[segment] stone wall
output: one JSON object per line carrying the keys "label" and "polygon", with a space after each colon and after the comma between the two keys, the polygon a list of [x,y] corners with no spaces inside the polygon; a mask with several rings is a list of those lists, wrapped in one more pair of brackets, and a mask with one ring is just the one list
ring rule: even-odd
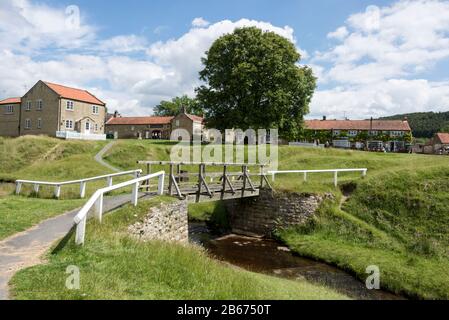
{"label": "stone wall", "polygon": [[286,193],[273,191],[264,189],[260,191],[260,197],[240,199],[225,201],[225,205],[229,215],[231,225],[234,233],[253,235],[270,236],[276,228],[298,225],[305,223],[309,218],[313,216],[320,205],[325,198],[334,197],[331,194],[323,196],[312,194]]}
{"label": "stone wall", "polygon": [[152,207],[148,215],[140,221],[129,227],[128,230],[130,234],[143,241],[156,240],[187,243],[189,238],[188,233],[188,205],[186,201],[177,201],[167,204],[161,204],[160,206]]}

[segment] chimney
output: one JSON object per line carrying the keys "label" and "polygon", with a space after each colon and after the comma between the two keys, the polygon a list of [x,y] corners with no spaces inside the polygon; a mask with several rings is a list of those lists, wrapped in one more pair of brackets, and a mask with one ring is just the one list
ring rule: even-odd
{"label": "chimney", "polygon": [[405,116],[404,115],[403,122],[408,122],[408,118],[409,117]]}
{"label": "chimney", "polygon": [[112,117],[117,118],[118,116],[118,112],[117,110],[114,112],[114,116]]}
{"label": "chimney", "polygon": [[325,117],[324,115],[322,121],[326,121],[327,119],[326,115]]}
{"label": "chimney", "polygon": [[371,117],[370,122],[370,131],[374,130],[373,129],[373,117]]}

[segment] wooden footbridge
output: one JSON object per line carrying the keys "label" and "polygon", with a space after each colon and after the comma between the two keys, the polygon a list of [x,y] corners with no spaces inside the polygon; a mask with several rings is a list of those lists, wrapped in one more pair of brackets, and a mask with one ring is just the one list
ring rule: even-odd
{"label": "wooden footbridge", "polygon": [[[138,161],[138,164],[146,166],[146,175],[150,175],[153,167],[168,167],[168,184],[164,189],[164,193],[177,196],[181,199],[186,199],[191,202],[201,202],[242,198],[258,196],[261,188],[271,188],[265,169],[268,166],[264,164],[232,163],[214,163],[192,162],[147,161]],[[145,181],[141,187],[145,192],[152,192],[151,188],[150,181]]]}

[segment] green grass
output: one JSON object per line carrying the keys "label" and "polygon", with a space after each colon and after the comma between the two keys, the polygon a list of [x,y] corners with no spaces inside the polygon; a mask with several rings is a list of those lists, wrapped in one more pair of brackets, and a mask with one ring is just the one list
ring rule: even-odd
{"label": "green grass", "polygon": [[358,183],[357,189],[341,210],[336,203],[328,203],[322,206],[317,217],[306,226],[279,231],[279,237],[298,253],[334,264],[355,274],[362,279],[366,278],[365,269],[370,265],[378,265],[381,271],[381,284],[383,288],[415,298],[428,299],[449,299],[449,275],[447,271],[449,264],[449,234],[447,230],[449,223],[449,171],[445,168],[431,168],[426,170],[422,169],[416,172],[405,169],[387,173]]}
{"label": "green grass", "polygon": [[[95,154],[104,146],[106,142],[68,141],[45,137],[35,136],[25,136],[13,139],[0,137],[0,182],[5,182],[0,184],[0,240],[4,238],[27,229],[44,220],[82,206],[86,200],[79,200],[79,185],[66,186],[62,187],[61,200],[52,200],[54,192],[52,187],[41,186],[38,196],[34,195],[31,185],[24,185],[21,192],[21,196],[14,196],[14,186],[13,182],[17,179],[40,180],[54,182],[64,181],[106,174],[111,171],[94,161]],[[87,184],[86,195],[87,197],[98,188],[107,185],[104,180]]]}
{"label": "green grass", "polygon": [[83,200],[63,200],[59,201],[44,199],[31,199],[15,196],[0,198],[0,217],[1,221],[0,226],[0,240],[8,237],[16,233],[26,230],[42,221],[60,214],[82,206],[85,201]]}
{"label": "green grass", "polygon": [[[449,223],[449,197],[447,192],[449,185],[449,157],[402,154],[389,154],[327,149],[310,149],[279,146],[279,166],[280,170],[297,169],[368,168],[368,177],[362,180],[359,174],[341,174],[340,179],[342,184],[353,182],[358,187],[341,209],[338,203],[343,194],[333,187],[331,174],[309,174],[309,182],[303,183],[301,175],[279,175],[273,186],[278,190],[300,192],[335,193],[337,200],[323,205],[315,219],[305,226],[279,231],[279,237],[298,253],[337,265],[353,273],[362,279],[366,278],[365,270],[368,265],[375,264],[381,268],[381,284],[385,289],[419,298],[449,299],[449,279],[446,271],[449,266],[449,235],[447,227]],[[0,180],[11,178],[59,178],[78,176],[78,172],[95,175],[99,172],[105,173],[105,169],[93,162],[93,156],[101,147],[102,143],[92,143],[85,148],[85,142],[63,142],[53,139],[37,137],[31,138],[27,137],[12,140],[0,139]],[[117,167],[124,169],[135,169],[137,160],[168,160],[173,143],[132,140],[121,140],[106,154],[106,160]],[[209,220],[213,217],[223,217],[223,208],[218,204],[211,203],[188,207],[191,219],[201,221]],[[67,260],[72,255],[83,255],[74,248],[69,247],[62,252],[67,252]],[[156,253],[163,244],[149,244]],[[129,243],[121,238],[123,242],[114,249],[121,253],[120,247]],[[153,166],[152,171],[168,169],[166,167]],[[197,167],[184,167],[190,172],[197,172]],[[96,258],[94,252],[90,251],[90,259]],[[177,249],[164,249],[174,254]],[[31,203],[36,199],[22,198]],[[6,190],[6,197],[11,199]]]}
{"label": "green grass", "polygon": [[[73,236],[62,249],[52,254],[48,254],[48,263],[17,272],[12,281],[12,295],[17,299],[199,299],[346,299],[347,297],[325,287],[311,284],[302,280],[292,281],[249,272],[229,267],[208,257],[205,251],[195,246],[153,242],[146,243],[138,242],[127,235],[127,227],[145,215],[150,207],[158,204],[162,200],[158,199],[142,202],[136,208],[128,206],[106,216],[102,225],[90,220],[87,226],[86,242],[83,248],[74,245]],[[78,266],[80,270],[81,288],[73,291],[66,289],[64,285],[67,277],[66,268],[71,265]],[[165,198],[164,201],[173,201]]]}

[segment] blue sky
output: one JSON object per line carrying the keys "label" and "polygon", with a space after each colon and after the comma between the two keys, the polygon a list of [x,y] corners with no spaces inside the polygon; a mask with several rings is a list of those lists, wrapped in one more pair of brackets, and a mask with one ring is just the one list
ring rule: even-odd
{"label": "blue sky", "polygon": [[[151,1],[135,0],[125,1],[87,0],[1,0],[0,5],[0,37],[5,40],[0,44],[0,72],[11,76],[0,79],[0,97],[20,95],[40,79],[86,88],[107,102],[109,107],[131,115],[151,114],[153,107],[161,100],[184,94],[193,95],[194,89],[199,83],[197,75],[201,68],[200,59],[212,42],[220,36],[242,26],[253,25],[275,32],[293,41],[305,58],[300,62],[311,66],[318,78],[318,87],[311,105],[310,119],[324,115],[340,119],[345,114],[353,118],[364,118],[405,112],[449,110],[449,2],[445,0],[371,0],[271,1],[267,0],[213,1],[194,0],[188,1]],[[80,24],[67,26],[68,7],[74,5],[80,11]]]}

